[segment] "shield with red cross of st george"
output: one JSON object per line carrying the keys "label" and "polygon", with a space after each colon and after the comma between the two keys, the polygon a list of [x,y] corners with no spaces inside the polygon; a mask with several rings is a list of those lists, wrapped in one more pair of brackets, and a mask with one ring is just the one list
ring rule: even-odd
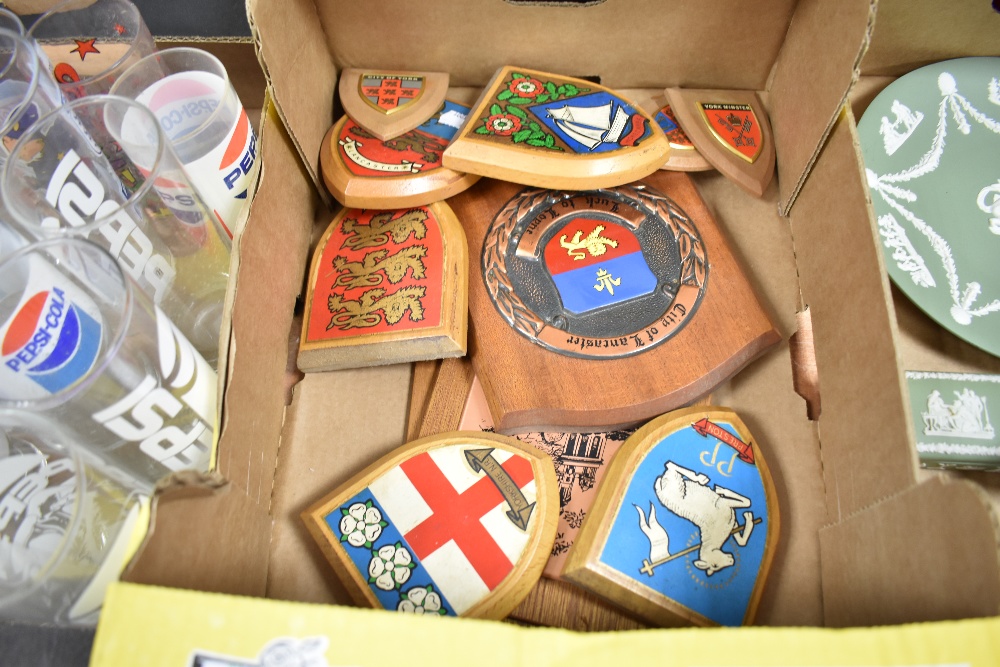
{"label": "shield with red cross of st george", "polygon": [[452,439],[445,446],[417,447],[362,485],[335,494],[317,510],[306,512],[316,520],[310,528],[316,536],[318,526],[327,540],[343,552],[352,580],[365,584],[364,599],[386,609],[441,614],[491,617],[478,612],[490,607],[492,598],[511,595],[512,581],[539,576],[551,546],[554,533],[553,514],[559,511],[554,479],[544,478],[553,467],[546,455],[509,438],[486,434]]}
{"label": "shield with red cross of st george", "polygon": [[365,74],[360,78],[359,87],[361,95],[374,109],[386,114],[391,114],[405,105],[418,99],[423,91],[425,83],[425,77],[416,75],[397,75]]}

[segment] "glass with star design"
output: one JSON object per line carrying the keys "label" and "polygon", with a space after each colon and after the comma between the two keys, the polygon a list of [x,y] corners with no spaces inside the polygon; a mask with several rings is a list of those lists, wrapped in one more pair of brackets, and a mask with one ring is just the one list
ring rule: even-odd
{"label": "glass with star design", "polygon": [[127,0],[98,0],[85,6],[78,0],[65,0],[37,18],[24,17],[25,24],[30,26],[27,35],[36,41],[50,64],[54,78],[59,84],[64,96],[70,100],[92,95],[108,93],[118,77],[137,61],[156,51],[155,43],[137,7]]}

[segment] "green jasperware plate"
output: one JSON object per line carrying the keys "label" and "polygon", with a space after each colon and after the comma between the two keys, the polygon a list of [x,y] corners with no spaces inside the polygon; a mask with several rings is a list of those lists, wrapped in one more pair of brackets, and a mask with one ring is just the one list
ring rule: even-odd
{"label": "green jasperware plate", "polygon": [[996,356],[1000,356],[1000,57],[979,57],[950,60],[923,67],[895,80],[875,98],[857,125],[873,207],[890,277],[898,287],[934,320],[964,340]]}

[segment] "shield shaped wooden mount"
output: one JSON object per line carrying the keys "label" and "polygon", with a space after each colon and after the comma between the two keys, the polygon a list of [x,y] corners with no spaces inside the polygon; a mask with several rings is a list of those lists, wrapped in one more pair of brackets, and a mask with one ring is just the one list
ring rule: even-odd
{"label": "shield shaped wooden mount", "polygon": [[657,95],[642,103],[642,108],[652,116],[666,136],[669,142],[671,151],[667,160],[660,168],[664,170],[679,171],[705,171],[715,169],[699,152],[677,121],[675,114],[663,95]]}
{"label": "shield shaped wooden mount", "polygon": [[427,206],[393,210],[343,209],[332,221],[318,243],[312,259],[297,364],[302,371],[322,371],[459,356],[465,355],[467,331],[467,286],[468,258],[464,231],[452,211],[443,201]]}
{"label": "shield shaped wooden mount", "polygon": [[444,154],[445,167],[537,187],[576,189],[607,187],[629,183],[652,173],[665,161],[670,150],[668,142],[659,127],[645,111],[609,89],[585,80],[521,68],[501,67],[473,107],[466,124]]}
{"label": "shield shaped wooden mount", "polygon": [[752,624],[775,551],[780,523],[775,488],[760,447],[738,415],[726,407],[692,407],[664,415],[641,428],[625,442],[612,462],[592,508],[570,552],[563,577],[659,626]]}
{"label": "shield shaped wooden mount", "polygon": [[680,125],[705,159],[726,176],[752,195],[762,197],[773,177],[775,168],[775,151],[772,133],[766,112],[756,92],[740,90],[705,90],[669,88],[665,91],[666,100],[671,106]]}
{"label": "shield shaped wooden mount", "polygon": [[438,111],[445,100],[449,81],[448,73],[432,72],[346,69],[341,72],[338,89],[344,111],[358,124],[378,139],[387,140],[412,130],[428,120]]}
{"label": "shield shaped wooden mount", "polygon": [[471,255],[479,259],[470,266],[469,304],[474,339],[469,351],[499,432],[591,432],[624,428],[698,400],[781,339],[775,327],[688,174],[659,171],[634,185],[591,191],[567,192],[526,189],[509,183],[485,179],[449,201],[465,225]]}
{"label": "shield shaped wooden mount", "polygon": [[512,438],[478,432],[452,432],[417,440],[401,447],[359,473],[304,512],[301,517],[355,601],[362,605],[405,612],[499,619],[507,615],[537,582],[554,541],[558,508],[558,488],[551,460],[543,453]]}
{"label": "shield shaped wooden mount", "polygon": [[443,152],[465,120],[469,109],[463,105],[446,100],[431,117],[414,129],[388,140],[380,140],[348,116],[343,117],[331,127],[323,141],[320,158],[324,181],[335,198],[346,207],[388,209],[421,206],[445,199],[467,188],[479,179],[478,175],[461,173],[444,167],[442,163]]}

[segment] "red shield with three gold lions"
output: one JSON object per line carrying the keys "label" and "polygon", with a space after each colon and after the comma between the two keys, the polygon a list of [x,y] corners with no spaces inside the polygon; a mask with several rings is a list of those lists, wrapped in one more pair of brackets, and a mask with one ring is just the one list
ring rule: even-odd
{"label": "red shield with three gold lions", "polygon": [[753,163],[760,154],[763,143],[763,136],[760,124],[752,108],[746,104],[703,103],[699,104],[704,118],[716,138],[731,151],[749,163]]}

